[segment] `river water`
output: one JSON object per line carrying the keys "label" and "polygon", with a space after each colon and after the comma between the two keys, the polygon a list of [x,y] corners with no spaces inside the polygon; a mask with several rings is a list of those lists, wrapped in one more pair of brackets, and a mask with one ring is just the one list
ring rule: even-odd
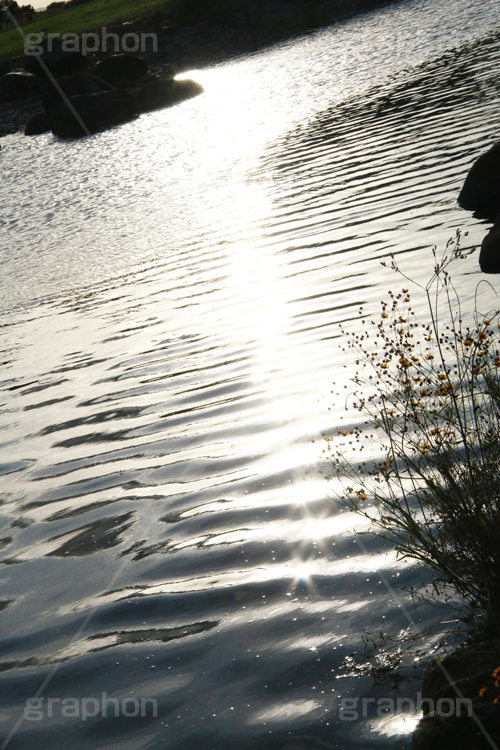
{"label": "river water", "polygon": [[[372,539],[360,546],[353,532],[360,521],[336,505],[325,482],[322,433],[336,432],[345,403],[332,392],[332,381],[352,376],[353,363],[341,347],[338,323],[359,329],[359,305],[376,312],[387,290],[401,284],[380,262],[392,252],[410,276],[424,282],[432,270],[432,246],[442,247],[459,227],[468,232],[467,247],[479,243],[486,228],[456,206],[457,192],[476,155],[499,137],[500,25],[496,0],[417,0],[397,5],[223,65],[189,74],[205,86],[205,94],[176,108],[152,113],[111,131],[74,142],[17,135],[1,139],[0,236],[1,362],[0,396],[1,551],[0,728],[5,748],[221,750],[227,748],[406,748],[418,714],[377,716],[371,708],[345,718],[342,701],[374,696],[414,695],[419,683],[375,688],[370,677],[344,677],[340,666],[347,654],[361,651],[363,630],[397,632],[409,626],[401,586],[419,583],[420,573]],[[459,265],[454,278],[464,305],[470,301],[481,278],[475,254]],[[417,623],[431,623],[438,613],[417,611]]]}

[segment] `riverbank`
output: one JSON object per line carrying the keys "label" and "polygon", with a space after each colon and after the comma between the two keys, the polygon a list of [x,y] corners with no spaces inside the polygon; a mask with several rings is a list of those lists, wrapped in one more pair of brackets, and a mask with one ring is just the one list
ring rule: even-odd
{"label": "riverbank", "polygon": [[[344,21],[355,16],[401,0],[360,0],[351,4],[343,0],[313,5],[307,2],[277,3],[270,8],[254,6],[243,14],[240,7],[237,13],[230,3],[220,4],[217,8],[200,6],[193,0],[179,9],[175,1],[146,15],[133,19],[124,18],[105,27],[108,35],[116,34],[120,42],[126,34],[155,35],[156,45],[148,45],[139,55],[148,62],[150,72],[154,75],[169,71],[175,74],[220,63],[239,56],[252,53],[279,42],[301,36],[319,28]],[[23,97],[18,94],[4,99],[0,119],[0,136],[22,130],[32,115],[40,109],[39,100],[27,95]],[[56,15],[50,15],[41,26],[39,21],[30,26],[30,33],[40,33],[37,26],[44,27],[44,34],[62,32],[65,10]],[[4,71],[22,68],[25,58],[20,55],[4,63]],[[91,52],[91,62],[95,62],[113,50]],[[88,16],[84,16],[76,33],[80,34],[89,27]],[[90,26],[100,36],[104,27]],[[90,3],[84,8],[90,8],[94,4]]]}

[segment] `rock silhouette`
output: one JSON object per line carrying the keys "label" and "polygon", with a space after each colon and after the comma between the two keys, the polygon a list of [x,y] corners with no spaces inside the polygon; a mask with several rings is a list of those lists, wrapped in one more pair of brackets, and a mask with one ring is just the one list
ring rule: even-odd
{"label": "rock silhouette", "polygon": [[136,108],[134,99],[130,93],[123,91],[113,90],[96,93],[71,96],[68,101],[60,102],[47,106],[46,111],[51,130],[56,135],[63,138],[74,138],[98,132],[132,119],[136,116]]}
{"label": "rock silhouette", "polygon": [[96,74],[109,83],[115,85],[122,81],[134,81],[143,76],[148,72],[148,65],[146,61],[139,57],[127,54],[114,54],[99,61],[95,66],[95,70]]}
{"label": "rock silhouette", "polygon": [[500,273],[500,214],[489,232],[484,238],[481,247],[479,258],[479,263],[482,271],[486,273]]}
{"label": "rock silhouette", "polygon": [[500,141],[479,157],[472,167],[466,179],[459,195],[458,202],[462,208],[472,211],[479,218],[494,221],[500,210]]}

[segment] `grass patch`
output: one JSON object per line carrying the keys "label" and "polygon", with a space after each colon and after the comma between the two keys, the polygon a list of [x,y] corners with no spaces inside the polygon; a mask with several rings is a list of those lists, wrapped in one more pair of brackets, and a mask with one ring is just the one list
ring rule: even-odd
{"label": "grass patch", "polygon": [[[111,26],[119,22],[137,20],[141,18],[145,18],[158,10],[168,10],[172,3],[168,0],[108,0],[93,0],[81,6],[54,9],[37,13],[31,23],[23,21],[21,25],[24,33],[62,34],[67,33],[79,33],[87,31],[94,31],[104,26]],[[8,28],[0,31],[0,59],[12,59],[23,55],[24,42],[16,28]]]}
{"label": "grass patch", "polygon": [[[22,26],[24,33],[63,34],[96,31],[104,26],[111,27],[123,21],[130,21],[150,24],[149,30],[154,30],[154,24],[149,21],[158,10],[168,16],[168,23],[174,28],[190,29],[195,24],[203,24],[209,27],[224,27],[244,36],[247,31],[257,35],[266,43],[333,23],[339,20],[388,4],[396,0],[164,0],[91,0],[82,5],[55,8],[37,13],[31,23],[23,21]],[[0,33],[0,59],[11,59],[23,55],[23,41],[16,29],[2,29]]]}

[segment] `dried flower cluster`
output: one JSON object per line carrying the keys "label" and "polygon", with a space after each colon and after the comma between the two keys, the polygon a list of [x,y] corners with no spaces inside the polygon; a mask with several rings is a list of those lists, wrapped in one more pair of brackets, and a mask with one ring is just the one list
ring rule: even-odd
{"label": "dried flower cluster", "polygon": [[404,276],[407,285],[381,304],[380,318],[372,322],[364,332],[346,337],[357,368],[353,381],[355,388],[346,406],[362,414],[362,424],[326,438],[330,457],[345,490],[340,498],[351,509],[365,516],[384,537],[394,542],[401,556],[419,561],[434,574],[434,592],[452,592],[466,613],[464,620],[500,635],[500,313],[483,314],[463,310],[449,274],[449,265],[463,256],[459,234],[448,244],[445,256],[439,262],[436,256],[433,276],[425,287],[417,285],[426,300],[426,321],[419,320],[412,307],[411,282],[392,259],[392,268]]}

